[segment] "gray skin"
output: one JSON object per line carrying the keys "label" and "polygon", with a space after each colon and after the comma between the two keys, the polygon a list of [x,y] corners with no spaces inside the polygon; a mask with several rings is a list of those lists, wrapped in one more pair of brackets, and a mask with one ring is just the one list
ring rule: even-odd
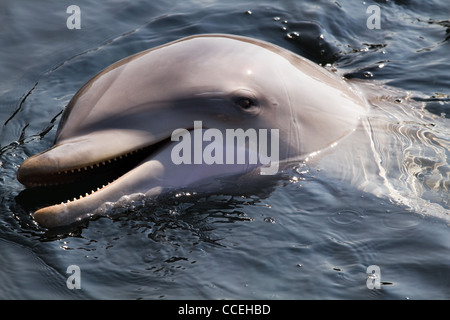
{"label": "gray skin", "polygon": [[[144,194],[148,197],[154,197],[168,190],[205,184],[221,177],[259,172],[257,165],[243,164],[174,164],[171,158],[171,150],[179,142],[169,141],[173,131],[182,127],[192,132],[194,121],[202,121],[203,128],[215,128],[223,132],[227,129],[279,129],[279,163],[297,159],[302,159],[328,148],[355,131],[368,108],[366,102],[346,81],[317,65],[276,45],[253,39],[230,35],[213,34],[188,37],[128,57],[113,64],[92,78],[74,96],[63,114],[53,147],[24,161],[18,172],[18,180],[27,187],[54,185],[71,180],[72,169],[79,177],[84,172],[91,176],[114,159],[126,155],[131,157],[135,151],[147,146],[155,146],[142,162],[110,184],[79,199],[40,209],[34,213],[35,220],[44,227],[64,226],[88,218],[104,203],[118,201],[123,195]],[[157,143],[165,140],[169,142],[163,145]]]}

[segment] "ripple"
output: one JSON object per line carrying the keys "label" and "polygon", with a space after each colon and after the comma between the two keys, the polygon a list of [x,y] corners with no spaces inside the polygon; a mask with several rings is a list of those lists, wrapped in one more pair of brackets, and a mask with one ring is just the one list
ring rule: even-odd
{"label": "ripple", "polygon": [[384,216],[382,220],[383,225],[391,229],[399,230],[403,230],[411,228],[413,228],[419,225],[419,221],[420,221],[417,216],[411,213],[406,212],[404,213],[399,213],[397,214],[393,213],[389,213]]}
{"label": "ripple", "polygon": [[337,225],[348,225],[360,222],[362,218],[362,214],[360,212],[353,210],[342,210],[337,212],[336,212],[329,216],[329,221]]}

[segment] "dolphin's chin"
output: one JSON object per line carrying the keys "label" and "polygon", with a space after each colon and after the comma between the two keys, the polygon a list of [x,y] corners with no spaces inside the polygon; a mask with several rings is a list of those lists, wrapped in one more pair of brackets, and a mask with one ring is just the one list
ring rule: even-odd
{"label": "dolphin's chin", "polygon": [[[33,216],[40,225],[51,227],[70,224],[88,218],[91,211],[107,201],[113,201],[120,195],[114,188],[115,181],[121,180],[144,163],[151,160],[152,155],[165,148],[170,139],[166,139],[157,143],[105,159],[101,158],[97,161],[87,164],[81,164],[77,167],[73,167],[69,169],[58,166],[51,167],[39,165],[40,157],[44,155],[44,160],[46,152],[26,160],[19,169],[18,178],[21,183],[32,190],[28,193],[34,195],[33,210],[38,209]],[[45,170],[39,170],[42,166]]]}

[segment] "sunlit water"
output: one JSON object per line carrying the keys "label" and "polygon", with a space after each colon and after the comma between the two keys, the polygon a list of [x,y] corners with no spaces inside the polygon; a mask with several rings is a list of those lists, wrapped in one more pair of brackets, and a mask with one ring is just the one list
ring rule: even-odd
{"label": "sunlit water", "polygon": [[[6,1],[1,2],[0,59],[0,188],[2,196],[0,214],[0,299],[16,298],[242,299],[450,299],[450,237],[448,217],[449,142],[450,82],[448,4],[442,0],[421,4],[404,1],[355,2],[351,1],[227,1],[181,1],[170,4],[162,1],[104,2],[94,6],[89,1],[77,1],[82,13],[80,30],[68,30],[66,24],[68,3],[54,0],[44,2]],[[110,64],[133,53],[192,34],[214,32],[239,34],[272,42],[340,72],[359,84],[362,92],[373,98],[377,106],[391,106],[386,114],[392,115],[387,134],[373,137],[373,149],[386,157],[382,147],[401,140],[409,165],[402,167],[388,157],[388,175],[396,190],[419,190],[423,202],[396,201],[361,188],[361,179],[330,179],[326,171],[311,165],[299,165],[291,167],[276,184],[249,195],[173,196],[157,203],[136,201],[123,208],[116,208],[112,218],[99,218],[80,228],[50,232],[35,225],[26,203],[20,200],[23,188],[15,177],[18,167],[25,158],[51,147],[62,110],[76,91],[95,74]],[[372,3],[381,8],[381,29],[368,29],[366,9]],[[75,264],[81,269],[81,289],[68,290],[66,269]],[[378,265],[381,271],[381,289],[368,289],[366,268]],[[380,92],[380,99],[372,85],[380,80],[395,89]],[[431,215],[422,209],[425,202],[440,205]],[[439,183],[438,193],[428,186],[435,184]],[[415,185],[407,184],[415,173]]]}

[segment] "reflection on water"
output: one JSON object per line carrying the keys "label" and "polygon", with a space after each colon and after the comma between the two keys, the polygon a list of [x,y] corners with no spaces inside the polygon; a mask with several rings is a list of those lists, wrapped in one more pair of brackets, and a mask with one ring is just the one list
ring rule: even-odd
{"label": "reflection on water", "polygon": [[[448,140],[450,135],[447,119],[430,113],[425,110],[425,104],[418,103],[407,96],[403,97],[396,96],[392,89],[384,92],[384,97],[380,98],[379,87],[376,89],[371,86],[371,90],[377,90],[378,98],[370,99],[374,109],[373,116],[369,117],[370,128],[373,145],[373,150],[379,163],[380,174],[384,179],[384,183],[390,190],[393,201],[398,201],[410,207],[413,211],[438,216],[447,219],[450,212],[449,201],[449,187],[450,152]],[[374,93],[366,92],[367,96],[375,97]]]}
{"label": "reflection on water", "polygon": [[[55,0],[37,4],[21,1],[4,1],[0,6],[5,27],[0,32],[0,78],[9,80],[0,82],[0,154],[1,230],[0,251],[5,258],[0,269],[1,298],[66,298],[195,299],[252,298],[275,299],[321,298],[394,299],[416,298],[446,299],[450,298],[449,267],[449,234],[446,220],[408,211],[405,206],[374,195],[388,186],[377,179],[365,179],[368,192],[359,190],[352,171],[340,169],[349,183],[342,183],[310,164],[301,164],[286,171],[284,176],[268,193],[240,196],[215,195],[207,197],[181,195],[157,203],[135,202],[124,208],[113,208],[109,215],[74,229],[48,232],[34,223],[26,206],[17,199],[23,188],[16,179],[17,168],[27,157],[51,147],[62,110],[75,92],[92,76],[108,65],[133,53],[195,33],[234,33],[266,40],[289,49],[346,76],[353,81],[383,81],[397,88],[394,95],[375,103],[382,111],[385,104],[399,106],[385,111],[383,118],[372,118],[372,124],[387,126],[389,134],[374,135],[372,150],[382,157],[372,164],[365,163],[367,169],[384,170],[384,176],[405,200],[412,199],[407,192],[420,197],[413,207],[423,209],[423,203],[433,203],[448,208],[449,168],[449,79],[447,3],[433,0],[431,4],[397,2],[375,3],[381,7],[381,30],[369,30],[365,27],[367,4],[347,1],[243,2],[190,1],[173,4],[151,1],[127,3],[108,1],[94,7],[83,1],[77,1],[81,9],[82,29],[67,31],[65,7]],[[366,272],[369,265],[379,265],[383,284],[379,291],[366,288]],[[76,292],[66,287],[68,265],[79,265],[83,287]],[[365,93],[380,98],[376,89],[363,84]],[[395,140],[397,150],[386,148]],[[393,156],[403,151],[402,160]]]}

